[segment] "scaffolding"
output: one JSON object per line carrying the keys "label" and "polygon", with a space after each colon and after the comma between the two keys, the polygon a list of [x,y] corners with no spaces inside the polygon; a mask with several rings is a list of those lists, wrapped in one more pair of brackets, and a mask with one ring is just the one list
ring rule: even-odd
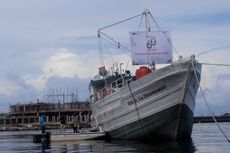
{"label": "scaffolding", "polygon": [[51,88],[44,90],[44,101],[50,103],[62,103],[77,102],[79,97],[77,88],[69,88],[63,89],[61,88],[57,89],[59,88],[53,89],[55,88],[49,89]]}

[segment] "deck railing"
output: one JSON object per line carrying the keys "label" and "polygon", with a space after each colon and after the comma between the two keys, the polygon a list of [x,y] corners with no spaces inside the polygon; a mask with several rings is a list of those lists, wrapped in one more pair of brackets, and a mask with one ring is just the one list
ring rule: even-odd
{"label": "deck railing", "polygon": [[133,77],[128,78],[121,75],[121,78],[118,79],[106,85],[102,89],[98,90],[99,91],[95,94],[99,94],[95,96],[98,97],[94,100],[96,101],[102,98],[115,92],[129,83],[133,81]]}

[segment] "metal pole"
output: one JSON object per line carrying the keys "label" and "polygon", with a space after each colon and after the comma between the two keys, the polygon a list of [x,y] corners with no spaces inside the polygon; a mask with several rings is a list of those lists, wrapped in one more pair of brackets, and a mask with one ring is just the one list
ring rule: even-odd
{"label": "metal pole", "polygon": [[145,18],[146,31],[151,31],[150,23],[150,19],[149,14],[150,16],[150,11],[147,9],[146,8],[144,12]]}

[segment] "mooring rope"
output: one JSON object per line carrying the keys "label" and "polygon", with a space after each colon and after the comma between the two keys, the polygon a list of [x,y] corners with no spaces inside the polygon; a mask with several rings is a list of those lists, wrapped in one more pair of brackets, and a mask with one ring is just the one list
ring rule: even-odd
{"label": "mooring rope", "polygon": [[203,65],[214,66],[230,66],[230,64],[226,64],[214,63],[199,63]]}
{"label": "mooring rope", "polygon": [[230,141],[226,134],[224,132],[220,125],[218,123],[213,112],[212,112],[210,107],[207,101],[205,95],[204,97],[204,93],[203,90],[200,84],[200,82],[197,75],[194,65],[193,61],[192,60],[192,65],[196,80],[199,86],[202,96],[207,107],[210,114],[211,114],[214,121],[220,131],[229,143],[230,143]]}
{"label": "mooring rope", "polygon": [[138,121],[139,125],[138,123],[139,127],[139,130],[142,132],[143,136],[147,136],[144,131],[141,121],[139,112],[137,106],[137,104],[131,89],[129,83],[127,83],[130,93],[135,105],[135,109],[137,113],[138,117]]}

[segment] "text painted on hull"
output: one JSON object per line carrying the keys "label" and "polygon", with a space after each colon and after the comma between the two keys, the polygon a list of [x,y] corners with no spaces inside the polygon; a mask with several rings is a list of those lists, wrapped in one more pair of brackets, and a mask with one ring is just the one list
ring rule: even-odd
{"label": "text painted on hull", "polygon": [[135,103],[136,102],[142,101],[144,99],[149,97],[154,94],[156,94],[156,93],[161,91],[167,88],[166,87],[164,84],[163,86],[162,86],[159,88],[148,93],[145,93],[142,95],[135,97],[133,101],[133,99],[127,102],[128,105],[131,105]]}

